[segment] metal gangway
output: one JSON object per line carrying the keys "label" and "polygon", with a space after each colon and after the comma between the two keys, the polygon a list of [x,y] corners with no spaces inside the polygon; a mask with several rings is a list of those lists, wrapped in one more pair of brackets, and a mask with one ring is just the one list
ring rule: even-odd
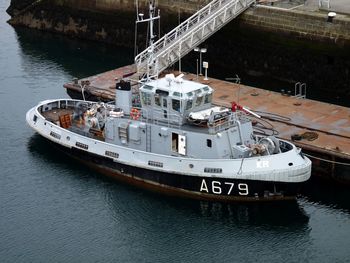
{"label": "metal gangway", "polygon": [[189,53],[195,47],[204,41],[221,28],[247,9],[256,1],[254,0],[213,0],[185,21],[172,30],[135,57],[135,63],[139,74],[146,74],[150,77],[157,77],[159,73],[178,61],[182,57]]}

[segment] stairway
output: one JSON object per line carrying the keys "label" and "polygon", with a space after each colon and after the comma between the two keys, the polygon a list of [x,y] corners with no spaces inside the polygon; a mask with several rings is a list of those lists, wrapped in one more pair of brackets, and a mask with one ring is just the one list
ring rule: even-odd
{"label": "stairway", "polygon": [[135,63],[139,74],[143,74],[148,73],[148,76],[155,77],[164,70],[176,62],[217,31],[247,9],[256,1],[254,0],[214,0],[171,31],[165,35],[151,46],[146,49],[135,57]]}

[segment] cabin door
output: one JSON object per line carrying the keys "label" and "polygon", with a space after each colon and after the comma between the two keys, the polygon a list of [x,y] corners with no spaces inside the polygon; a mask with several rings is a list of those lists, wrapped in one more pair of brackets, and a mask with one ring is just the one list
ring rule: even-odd
{"label": "cabin door", "polygon": [[176,133],[172,133],[172,151],[182,155],[186,155],[186,136],[180,135]]}
{"label": "cabin door", "polygon": [[184,155],[186,155],[186,137],[187,136],[179,135],[179,145],[178,143],[179,147],[178,147],[179,149],[179,154]]}

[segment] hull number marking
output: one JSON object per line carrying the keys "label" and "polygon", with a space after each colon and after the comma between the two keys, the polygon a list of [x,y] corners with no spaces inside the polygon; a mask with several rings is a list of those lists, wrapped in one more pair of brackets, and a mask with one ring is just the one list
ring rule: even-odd
{"label": "hull number marking", "polygon": [[227,182],[213,181],[211,183],[207,183],[205,179],[202,179],[200,190],[200,192],[203,192],[216,194],[220,195],[223,194],[227,195],[231,195],[232,192],[238,192],[238,195],[245,196],[249,194],[248,185],[244,183],[239,183],[235,188],[235,184],[231,182]]}

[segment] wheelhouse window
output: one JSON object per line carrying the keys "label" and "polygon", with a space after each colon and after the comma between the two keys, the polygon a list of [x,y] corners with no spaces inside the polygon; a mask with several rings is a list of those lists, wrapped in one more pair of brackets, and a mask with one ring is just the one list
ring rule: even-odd
{"label": "wheelhouse window", "polygon": [[155,95],[154,100],[155,98],[155,105],[160,107],[161,106],[161,102],[160,97],[159,95]]}
{"label": "wheelhouse window", "polygon": [[150,93],[142,92],[141,94],[142,104],[145,105],[151,105],[151,95]]}
{"label": "wheelhouse window", "polygon": [[175,99],[172,99],[172,109],[176,111],[180,112],[180,101]]}
{"label": "wheelhouse window", "polygon": [[188,110],[192,108],[193,104],[193,100],[191,99],[187,101],[186,106],[186,110]]}
{"label": "wheelhouse window", "polygon": [[173,96],[180,97],[182,97],[182,93],[178,92],[173,92]]}
{"label": "wheelhouse window", "polygon": [[209,94],[206,94],[204,102],[205,104],[213,102],[212,101],[212,93],[207,93]]}
{"label": "wheelhouse window", "polygon": [[144,88],[142,89],[153,90],[153,87],[151,86],[146,85],[142,87]]}
{"label": "wheelhouse window", "polygon": [[200,89],[195,90],[194,92],[197,96],[202,93],[202,90]]}
{"label": "wheelhouse window", "polygon": [[200,106],[202,103],[203,98],[204,97],[200,96],[196,98],[195,106]]}

